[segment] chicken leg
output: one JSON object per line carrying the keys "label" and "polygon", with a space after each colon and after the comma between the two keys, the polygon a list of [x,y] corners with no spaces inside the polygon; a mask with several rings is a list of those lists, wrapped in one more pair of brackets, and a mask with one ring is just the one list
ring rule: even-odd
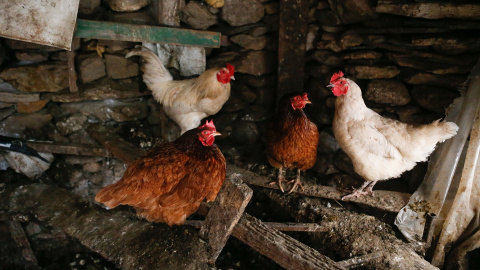
{"label": "chicken leg", "polygon": [[365,196],[363,195],[372,194],[373,197],[373,187],[376,183],[378,181],[365,181],[363,185],[359,188],[354,190],[351,194],[344,196],[341,199],[343,200],[347,198]]}
{"label": "chicken leg", "polygon": [[271,185],[278,184],[278,185],[280,189],[283,193],[285,192],[281,183],[283,182],[287,182],[284,177],[283,172],[283,167],[280,167],[278,171],[278,174],[277,181],[273,181],[269,183]]}
{"label": "chicken leg", "polygon": [[300,169],[297,168],[297,176],[295,180],[292,180],[287,183],[291,183],[294,182],[292,187],[290,189],[287,194],[289,194],[293,192],[298,185],[301,189],[303,191],[304,189],[300,179],[301,173]]}

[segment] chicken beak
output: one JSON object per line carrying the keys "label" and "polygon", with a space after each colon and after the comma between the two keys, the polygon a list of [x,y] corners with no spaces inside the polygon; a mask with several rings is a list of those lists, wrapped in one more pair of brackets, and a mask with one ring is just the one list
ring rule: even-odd
{"label": "chicken beak", "polygon": [[307,100],[306,99],[305,104],[311,104],[313,103],[309,100]]}
{"label": "chicken beak", "polygon": [[222,135],[221,133],[217,132],[213,132],[212,134],[213,136],[217,136]]}
{"label": "chicken beak", "polygon": [[330,83],[332,84],[329,84],[325,87],[334,87],[334,84]]}
{"label": "chicken beak", "polygon": [[231,80],[235,80],[235,77],[233,76],[230,77]]}

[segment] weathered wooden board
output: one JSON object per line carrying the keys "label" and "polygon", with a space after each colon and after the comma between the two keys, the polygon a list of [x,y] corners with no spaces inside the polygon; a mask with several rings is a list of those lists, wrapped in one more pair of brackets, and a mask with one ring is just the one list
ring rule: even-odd
{"label": "weathered wooden board", "polygon": [[203,238],[208,239],[208,244],[210,248],[211,257],[209,261],[213,264],[216,260],[242,215],[254,192],[248,186],[237,179],[236,175],[231,174],[225,181],[213,205],[208,213],[199,233]]}
{"label": "weathered wooden board", "polygon": [[92,145],[85,145],[69,143],[63,143],[57,142],[53,143],[51,142],[31,141],[27,141],[26,144],[30,147],[38,152],[42,152],[55,154],[76,155],[86,156],[107,157],[112,157],[109,151],[101,147],[97,147]]}
{"label": "weathered wooden board", "polygon": [[376,12],[381,13],[386,13],[404,16],[431,19],[453,18],[456,19],[480,19],[480,5],[473,3],[458,3],[454,1],[444,3],[438,2],[428,3],[430,2],[422,3],[418,3],[417,1],[405,0],[379,0],[376,8]]}
{"label": "weathered wooden board", "polygon": [[278,78],[277,101],[285,94],[293,92],[302,92],[304,83],[304,69],[305,63],[306,41],[308,30],[308,1],[294,0],[280,0],[280,19],[279,38],[278,61]]}
{"label": "weathered wooden board", "polygon": [[119,23],[101,21],[81,20],[77,20],[77,28],[74,37],[81,38],[91,38],[113,40],[117,40],[137,42],[147,42],[189,46],[220,47],[221,34],[218,32],[202,31],[186,29],[164,27],[144,25],[139,25]]}

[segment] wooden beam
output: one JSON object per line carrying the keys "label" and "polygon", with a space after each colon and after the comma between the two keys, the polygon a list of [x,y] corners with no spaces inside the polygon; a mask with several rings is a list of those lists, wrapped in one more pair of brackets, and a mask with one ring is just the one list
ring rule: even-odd
{"label": "wooden beam", "polygon": [[286,269],[304,270],[309,269],[346,269],[319,252],[284,234],[263,224],[261,221],[247,214],[244,214],[235,228],[232,234],[237,238],[250,246],[262,254],[270,258]]}
{"label": "wooden beam", "polygon": [[80,39],[78,38],[73,38],[71,49],[67,52],[67,60],[69,79],[69,86],[70,92],[75,93],[79,92],[78,91],[77,80],[77,75],[75,69],[75,49],[80,47]]}
{"label": "wooden beam", "polygon": [[55,154],[76,155],[86,156],[107,157],[112,157],[109,151],[101,147],[90,145],[79,144],[67,143],[34,141],[26,141],[25,143],[30,147],[38,152],[42,152]]}
{"label": "wooden beam", "polygon": [[213,205],[208,213],[199,233],[201,237],[208,240],[211,256],[208,261],[213,265],[225,245],[233,230],[243,213],[254,192],[248,186],[237,179],[236,175],[231,174],[225,181]]}
{"label": "wooden beam", "polygon": [[[348,198],[344,202],[354,202],[360,204],[375,208],[383,211],[392,212],[397,212],[408,203],[411,194],[391,191],[379,190],[374,190],[374,196],[365,196]],[[308,196],[325,198],[343,202],[341,199],[345,194],[334,187],[318,185],[307,182],[302,182],[304,190],[300,190],[294,191],[294,193]],[[279,189],[277,185],[270,185],[271,179],[240,168],[230,164],[227,164],[227,174],[236,173],[242,176],[245,183],[272,189]]]}
{"label": "wooden beam", "polygon": [[82,20],[78,19],[77,22],[77,29],[73,37],[82,38],[90,38],[112,40],[117,40],[137,42],[147,42],[191,46],[213,47],[217,48],[220,47],[221,34],[218,32],[202,31],[186,29],[164,27],[144,25],[139,25],[119,23],[100,21]]}
{"label": "wooden beam", "polygon": [[278,76],[277,101],[285,94],[293,92],[299,92],[303,91],[304,83],[304,72],[306,48],[306,39],[308,31],[308,5],[309,1],[297,0],[280,0],[280,7],[279,41],[278,58]]}

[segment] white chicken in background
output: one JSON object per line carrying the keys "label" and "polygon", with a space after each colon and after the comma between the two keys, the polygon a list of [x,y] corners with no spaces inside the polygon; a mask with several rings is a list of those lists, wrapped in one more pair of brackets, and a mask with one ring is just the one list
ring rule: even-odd
{"label": "white chicken in background", "polygon": [[366,106],[363,99],[360,87],[352,80],[345,78],[341,71],[332,76],[328,87],[332,87],[332,92],[337,97],[335,105],[335,113],[332,126],[335,137],[340,146],[351,159],[356,173],[367,181],[352,193],[342,198],[356,197],[372,193],[373,186],[379,181],[398,177],[404,172],[410,170],[419,162],[426,161],[438,142],[442,142],[454,136],[459,128],[454,122],[442,122],[438,120],[426,125],[411,125],[395,120],[383,117]]}
{"label": "white chicken in background", "polygon": [[198,127],[202,119],[218,112],[229,98],[231,88],[230,81],[234,79],[234,67],[229,64],[222,68],[212,68],[205,71],[197,78],[181,80],[174,80],[157,55],[150,50],[140,46],[128,53],[126,58],[136,55],[141,56],[145,62],[142,67],[143,75],[143,79],[147,86],[152,92],[153,97],[157,102],[161,103],[166,114],[180,126],[182,134],[191,129]]}

